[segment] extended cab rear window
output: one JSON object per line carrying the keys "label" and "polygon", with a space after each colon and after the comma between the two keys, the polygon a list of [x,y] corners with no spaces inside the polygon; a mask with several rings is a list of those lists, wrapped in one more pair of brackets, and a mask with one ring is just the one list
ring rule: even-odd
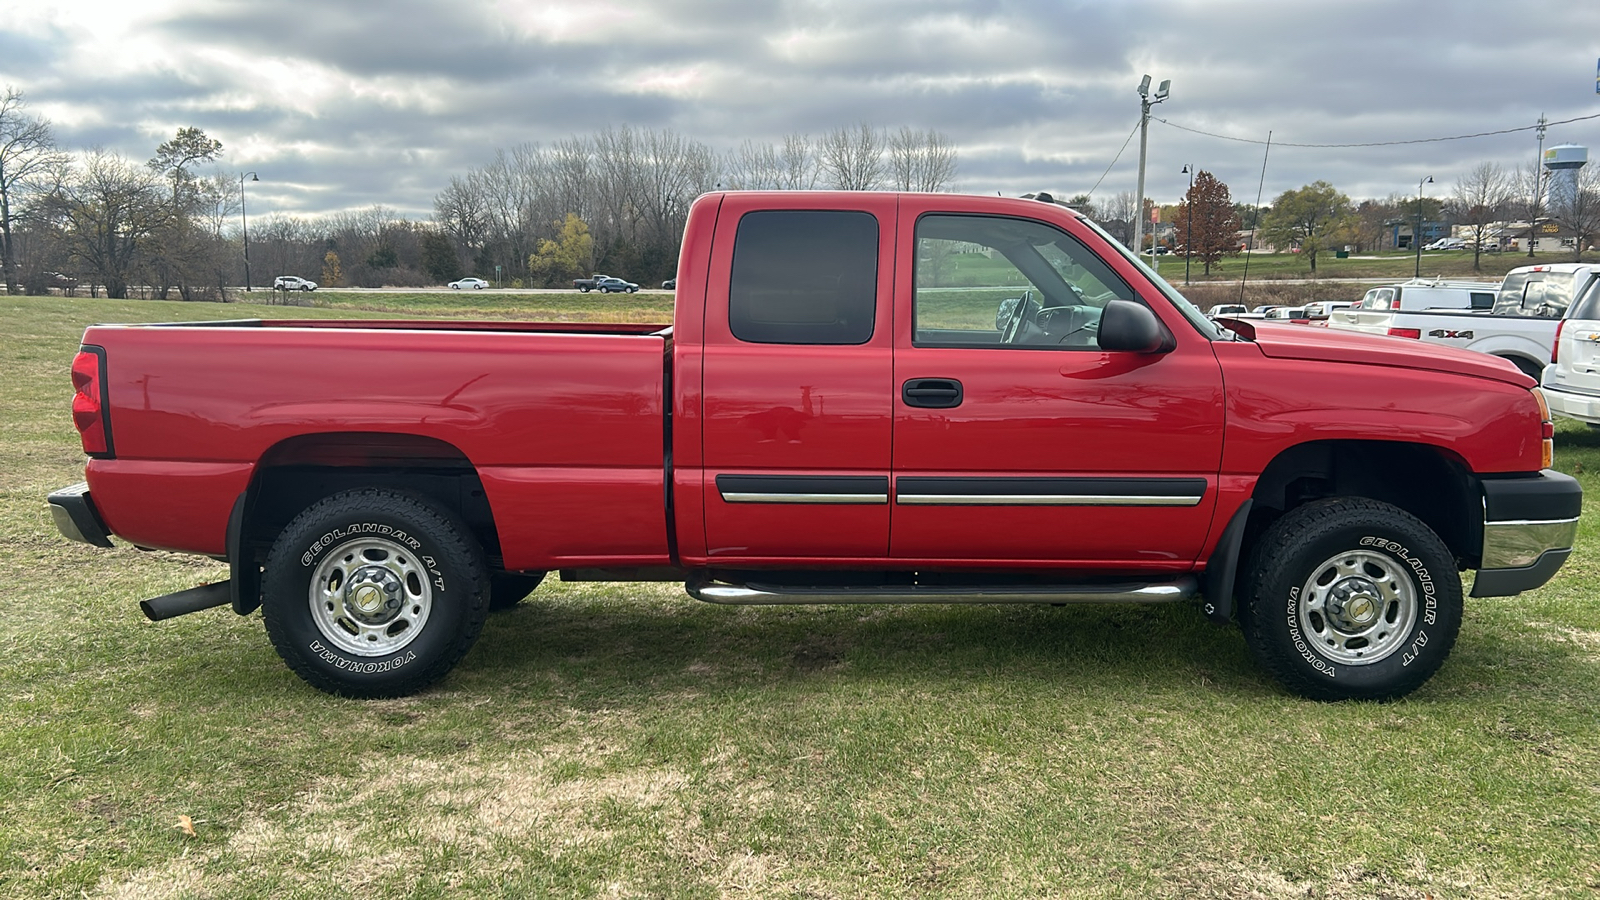
{"label": "extended cab rear window", "polygon": [[865,212],[842,211],[774,210],[751,212],[741,218],[735,241],[729,291],[729,323],[732,334],[742,342],[779,344],[864,344],[873,337],[876,297],[879,227],[875,217]]}

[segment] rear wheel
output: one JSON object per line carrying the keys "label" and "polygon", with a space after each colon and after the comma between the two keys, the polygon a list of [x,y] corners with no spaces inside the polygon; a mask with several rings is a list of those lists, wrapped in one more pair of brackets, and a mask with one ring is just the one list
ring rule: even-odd
{"label": "rear wheel", "polygon": [[1362,498],[1338,498],[1310,503],[1287,513],[1265,531],[1256,547],[1243,625],[1248,646],[1258,661],[1290,690],[1315,700],[1390,699],[1406,695],[1427,681],[1441,667],[1456,639],[1462,616],[1461,585],[1452,554],[1426,524],[1393,505]]}
{"label": "rear wheel", "polygon": [[445,676],[476,641],[488,611],[488,577],[482,555],[469,530],[453,514],[415,496],[382,489],[366,489],[336,494],[308,507],[287,526],[275,542],[267,560],[263,584],[263,613],[271,642],[292,670],[318,689],[350,697],[394,697],[416,692]]}

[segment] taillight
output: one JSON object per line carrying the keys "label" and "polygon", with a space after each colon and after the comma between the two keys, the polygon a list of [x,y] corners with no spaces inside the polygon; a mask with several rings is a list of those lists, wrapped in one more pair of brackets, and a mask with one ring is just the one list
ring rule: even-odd
{"label": "taillight", "polygon": [[1560,340],[1562,331],[1564,327],[1566,319],[1560,319],[1558,323],[1553,342],[1550,362],[1553,364],[1558,362]]}
{"label": "taillight", "polygon": [[105,387],[105,358],[103,348],[85,345],[76,356],[71,367],[71,377],[75,392],[72,407],[74,425],[79,432],[84,453],[93,456],[112,456],[112,447]]}
{"label": "taillight", "polygon": [[1390,327],[1386,332],[1390,336],[1414,339],[1420,339],[1421,333],[1420,328],[1404,328]]}

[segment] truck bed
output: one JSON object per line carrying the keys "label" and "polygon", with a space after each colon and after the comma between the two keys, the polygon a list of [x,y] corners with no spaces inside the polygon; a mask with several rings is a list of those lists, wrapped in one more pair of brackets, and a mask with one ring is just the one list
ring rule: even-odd
{"label": "truck bed", "polygon": [[665,361],[671,329],[647,324],[254,320],[193,325],[108,325],[89,328],[84,345],[104,347],[114,458],[90,460],[86,477],[112,531],[138,545],[217,555],[223,553],[229,507],[262,466],[307,466],[354,454],[381,463],[387,446],[402,445],[406,456],[470,463],[477,471],[499,528],[510,568],[545,568],[557,565],[658,564],[667,559],[664,490]]}

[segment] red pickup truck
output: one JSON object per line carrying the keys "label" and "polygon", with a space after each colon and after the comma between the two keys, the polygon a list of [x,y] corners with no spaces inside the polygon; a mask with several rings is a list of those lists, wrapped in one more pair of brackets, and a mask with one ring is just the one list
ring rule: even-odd
{"label": "red pickup truck", "polygon": [[694,204],[685,229],[673,326],[425,321],[263,321],[89,327],[73,366],[73,415],[88,457],[86,482],[50,495],[57,526],[71,539],[201,553],[230,563],[230,580],[143,602],[152,619],[228,603],[241,615],[260,607],[276,650],[313,686],[351,696],[394,696],[441,679],[471,648],[490,608],[517,603],[551,569],[578,580],[682,580],[696,599],[731,604],[918,602],[1044,603],[1192,601],[1215,622],[1239,621],[1255,658],[1290,690],[1319,699],[1396,697],[1417,688],[1445,661],[1463,616],[1462,569],[1476,569],[1473,596],[1506,596],[1543,585],[1570,554],[1582,499],[1577,482],[1551,470],[1552,419],[1533,381],[1502,360],[1407,341],[1205,316],[1090,221],[1053,203],[934,193],[708,193]]}

